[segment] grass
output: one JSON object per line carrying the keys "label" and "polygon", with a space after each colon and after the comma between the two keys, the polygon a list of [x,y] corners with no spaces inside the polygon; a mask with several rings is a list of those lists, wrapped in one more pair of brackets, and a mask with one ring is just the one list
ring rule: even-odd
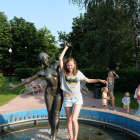
{"label": "grass", "polygon": [[[115,102],[115,106],[122,107],[123,107],[122,99],[125,95],[125,92],[114,91],[116,92],[114,92]],[[138,105],[139,106],[136,99],[134,97],[134,93],[130,93],[130,100],[131,100],[130,104],[130,108],[137,109],[138,109]],[[111,100],[110,99],[109,104],[111,104]]]}
{"label": "grass", "polygon": [[[114,92],[115,102],[115,106],[122,107],[123,107],[122,99],[125,95],[125,92],[120,91],[116,91]],[[134,97],[134,93],[131,93],[130,91],[130,98],[131,102],[130,103],[130,108],[134,109],[138,109],[138,105],[139,106],[136,99]],[[94,84],[86,84],[86,86],[87,86],[89,90],[93,92],[94,88]],[[112,105],[111,101],[110,99],[108,103],[111,105]],[[99,96],[102,97],[102,96],[103,95]]]}
{"label": "grass", "polygon": [[[14,98],[18,96],[20,92],[24,87],[25,86],[20,87],[16,89],[10,90],[10,88],[6,86],[9,84],[9,77],[5,77],[4,76],[5,80],[0,88],[1,92],[0,90],[0,106],[1,106],[7,103]],[[11,77],[11,82],[10,83],[17,85],[22,82],[16,77]]]}

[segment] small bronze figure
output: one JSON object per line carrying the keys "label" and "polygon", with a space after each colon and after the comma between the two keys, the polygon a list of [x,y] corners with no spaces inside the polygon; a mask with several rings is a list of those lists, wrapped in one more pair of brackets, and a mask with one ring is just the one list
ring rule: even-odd
{"label": "small bronze figure", "polygon": [[8,87],[12,87],[10,88],[14,89],[29,83],[40,77],[42,77],[46,80],[47,84],[45,91],[44,97],[48,113],[48,117],[51,128],[51,140],[56,140],[57,132],[58,132],[59,122],[60,111],[62,106],[63,97],[63,93],[61,89],[60,88],[60,77],[58,69],[58,63],[54,64],[53,68],[52,66],[51,68],[50,65],[49,61],[50,57],[45,53],[40,53],[38,57],[38,61],[42,64],[44,65],[44,69],[43,69],[38,72],[33,76],[30,78],[29,78],[20,84],[18,85],[9,84]]}

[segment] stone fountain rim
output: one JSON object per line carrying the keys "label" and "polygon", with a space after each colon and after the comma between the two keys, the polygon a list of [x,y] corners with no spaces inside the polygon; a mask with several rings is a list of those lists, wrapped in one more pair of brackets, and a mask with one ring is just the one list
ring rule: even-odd
{"label": "stone fountain rim", "polygon": [[[78,120],[81,121],[96,123],[100,123],[101,124],[104,126],[113,126],[131,133],[136,136],[139,137],[140,137],[140,130],[137,129],[140,128],[140,121],[139,117],[127,114],[120,112],[109,110],[99,109],[95,108],[83,107],[82,108],[80,112]],[[21,111],[4,114],[0,114],[0,131],[6,127],[9,126],[15,125],[21,123],[27,123],[32,121],[36,124],[38,124],[38,122],[44,120],[48,120],[46,107],[43,109],[38,109]],[[66,120],[66,116],[64,108],[62,108],[60,114],[60,120]],[[3,118],[3,122],[2,120]],[[127,124],[129,125],[126,125]]]}

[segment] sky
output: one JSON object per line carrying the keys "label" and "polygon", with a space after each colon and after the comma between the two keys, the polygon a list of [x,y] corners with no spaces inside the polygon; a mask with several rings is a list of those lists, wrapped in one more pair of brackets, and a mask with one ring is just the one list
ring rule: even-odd
{"label": "sky", "polygon": [[71,30],[73,19],[74,18],[80,16],[80,13],[84,13],[85,11],[85,9],[84,8],[80,9],[77,5],[72,5],[74,4],[69,3],[69,0],[0,0],[0,11],[5,13],[4,14],[7,16],[8,20],[10,20],[14,18],[14,16],[18,17],[18,18],[22,17],[23,18],[28,22],[30,22],[34,23],[37,29],[39,29],[45,26],[50,30],[51,30],[52,36],[53,34],[56,38],[57,41],[58,39],[58,35],[57,31],[64,31],[67,33],[69,33],[72,29]]}

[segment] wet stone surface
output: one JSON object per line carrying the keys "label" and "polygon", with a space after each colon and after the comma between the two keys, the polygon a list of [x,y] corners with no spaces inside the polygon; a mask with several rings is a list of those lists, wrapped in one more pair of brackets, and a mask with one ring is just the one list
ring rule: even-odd
{"label": "wet stone surface", "polygon": [[[50,136],[51,132],[51,129],[42,129],[38,130],[34,130],[31,140],[49,140],[51,135]],[[58,131],[58,133],[56,139],[57,140],[68,140],[69,138],[69,136],[67,128],[60,128]]]}

